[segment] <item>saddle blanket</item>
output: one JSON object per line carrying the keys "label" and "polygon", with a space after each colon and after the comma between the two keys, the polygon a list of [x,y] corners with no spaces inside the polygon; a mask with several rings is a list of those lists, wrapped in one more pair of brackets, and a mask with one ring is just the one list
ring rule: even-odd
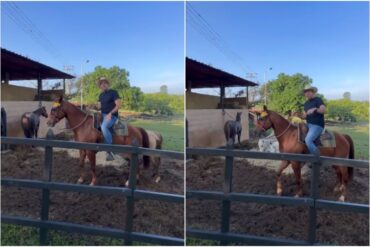
{"label": "saddle blanket", "polygon": [[[328,147],[332,148],[336,147],[336,143],[335,136],[333,132],[328,130],[324,128],[323,132],[321,133],[320,137],[315,140],[315,144],[319,147]],[[308,130],[308,129],[307,125],[304,123],[302,123],[298,125],[298,141],[301,143],[305,144],[305,138],[307,134]]]}

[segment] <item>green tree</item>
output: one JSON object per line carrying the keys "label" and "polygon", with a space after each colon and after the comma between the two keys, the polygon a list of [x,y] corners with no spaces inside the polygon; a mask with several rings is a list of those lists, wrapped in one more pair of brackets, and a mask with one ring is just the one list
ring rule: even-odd
{"label": "green tree", "polygon": [[[280,113],[285,114],[290,110],[295,111],[302,111],[305,98],[303,94],[303,90],[306,86],[311,85],[312,79],[307,76],[297,73],[293,75],[289,75],[282,73],[274,80],[270,80],[267,85],[267,100],[268,108],[276,111]],[[263,95],[264,87],[260,88],[260,94]]]}
{"label": "green tree", "polygon": [[343,97],[343,99],[346,99],[351,100],[351,93],[349,92],[344,92]]}

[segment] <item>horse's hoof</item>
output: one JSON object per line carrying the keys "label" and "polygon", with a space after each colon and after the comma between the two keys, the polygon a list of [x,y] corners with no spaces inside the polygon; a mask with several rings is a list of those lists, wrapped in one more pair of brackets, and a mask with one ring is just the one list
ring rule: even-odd
{"label": "horse's hoof", "polygon": [[125,183],[125,187],[128,187],[129,185],[129,181],[128,179]]}
{"label": "horse's hoof", "polygon": [[159,177],[158,175],[155,180],[155,183],[159,183],[161,179],[160,175]]}
{"label": "horse's hoof", "polygon": [[345,202],[345,197],[342,195],[341,195],[338,200],[341,202]]}
{"label": "horse's hoof", "polygon": [[80,177],[77,181],[77,184],[82,184],[83,182],[83,178]]}
{"label": "horse's hoof", "polygon": [[295,198],[297,198],[301,197],[301,195],[297,193],[297,194],[294,195]]}
{"label": "horse's hoof", "polygon": [[96,183],[92,182],[88,185],[93,186],[95,186],[95,184]]}
{"label": "horse's hoof", "polygon": [[282,189],[277,189],[277,195],[280,196],[282,195]]}

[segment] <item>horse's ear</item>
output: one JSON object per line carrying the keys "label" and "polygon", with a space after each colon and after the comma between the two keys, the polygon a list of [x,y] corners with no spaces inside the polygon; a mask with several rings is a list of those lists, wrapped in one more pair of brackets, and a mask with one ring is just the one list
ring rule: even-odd
{"label": "horse's ear", "polygon": [[263,109],[264,111],[268,111],[266,104],[265,106],[264,104]]}
{"label": "horse's ear", "polygon": [[58,102],[59,100],[59,103],[61,103],[63,102],[63,95],[64,94],[60,95]]}

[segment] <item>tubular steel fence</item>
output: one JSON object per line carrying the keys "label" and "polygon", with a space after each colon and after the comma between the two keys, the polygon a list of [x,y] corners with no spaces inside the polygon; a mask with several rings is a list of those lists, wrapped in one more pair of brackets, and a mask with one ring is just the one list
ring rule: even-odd
{"label": "tubular steel fence", "polygon": [[[136,171],[139,164],[139,155],[152,155],[172,158],[174,159],[183,160],[184,154],[180,152],[150,149],[130,146],[84,143],[65,141],[60,141],[48,139],[33,139],[1,137],[2,144],[29,145],[39,146],[45,148],[45,154],[43,168],[43,180],[32,180],[7,178],[1,179],[1,186],[8,186],[33,188],[42,190],[42,197],[41,204],[40,219],[34,219],[25,217],[5,215],[1,214],[1,222],[6,223],[34,227],[39,229],[40,245],[48,245],[48,233],[49,229],[77,233],[97,235],[123,239],[125,240],[125,245],[130,245],[135,241],[165,245],[184,245],[184,238],[173,237],[137,232],[133,232],[133,220],[135,199],[143,199],[163,201],[175,203],[184,203],[184,196],[182,195],[158,192],[154,192],[136,189]],[[83,149],[103,151],[109,151],[119,153],[132,153],[132,158],[130,163],[129,178],[129,188],[101,186],[93,186],[53,182],[51,179],[53,163],[53,147],[71,149]],[[124,230],[104,227],[90,226],[79,224],[64,222],[53,221],[49,220],[49,207],[50,203],[49,196],[51,190],[110,195],[117,195],[127,198],[126,207],[127,205],[125,228]]]}
{"label": "tubular steel fence", "polygon": [[[360,204],[319,199],[319,171],[322,166],[328,166],[334,164],[342,166],[362,168],[369,169],[369,161],[344,159],[328,157],[318,157],[311,155],[280,153],[268,153],[260,152],[225,149],[193,148],[186,148],[186,155],[222,156],[226,158],[225,163],[224,173],[223,192],[214,191],[186,190],[186,199],[201,199],[221,201],[222,203],[220,231],[214,231],[195,229],[188,227],[186,228],[187,237],[191,237],[219,241],[221,245],[226,245],[232,243],[244,243],[254,245],[311,245],[318,244],[316,241],[316,231],[317,209],[325,209],[358,213],[369,214],[369,205],[365,204]],[[233,167],[234,157],[275,160],[288,160],[306,162],[312,162],[310,196],[299,198],[283,196],[264,195],[247,193],[236,193],[232,191],[232,187]],[[306,240],[280,239],[282,238],[266,237],[244,234],[238,234],[230,232],[230,206],[232,201],[243,202],[251,202],[278,205],[307,206],[309,209],[309,225]]]}

